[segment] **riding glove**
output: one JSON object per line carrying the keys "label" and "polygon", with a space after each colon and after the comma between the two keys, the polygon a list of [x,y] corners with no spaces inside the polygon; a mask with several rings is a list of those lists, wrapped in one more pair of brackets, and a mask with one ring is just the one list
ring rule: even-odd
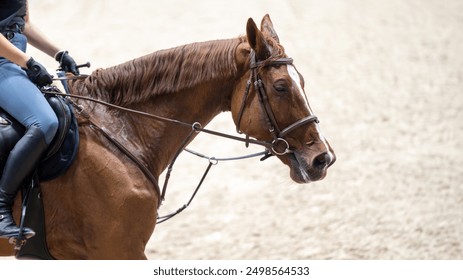
{"label": "riding glove", "polygon": [[27,62],[27,69],[24,69],[30,80],[35,84],[41,87],[51,84],[53,82],[52,77],[47,71],[45,67],[44,66],[37,62],[31,57]]}
{"label": "riding glove", "polygon": [[79,69],[78,71],[77,65],[73,58],[68,54],[68,51],[59,51],[55,56],[55,60],[59,62],[60,64],[61,69],[65,72],[70,72],[75,75],[79,75]]}

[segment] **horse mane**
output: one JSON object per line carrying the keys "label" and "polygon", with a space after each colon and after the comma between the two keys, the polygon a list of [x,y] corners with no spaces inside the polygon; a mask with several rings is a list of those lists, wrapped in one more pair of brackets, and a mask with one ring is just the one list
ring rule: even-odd
{"label": "horse mane", "polygon": [[245,40],[243,36],[236,39],[218,40],[189,44],[169,49],[158,51],[109,68],[96,70],[84,80],[78,80],[70,83],[71,91],[77,91],[81,95],[85,95],[117,105],[122,106],[143,102],[153,96],[171,93],[194,87],[203,82],[234,75],[237,70],[235,58],[235,52],[238,45]]}

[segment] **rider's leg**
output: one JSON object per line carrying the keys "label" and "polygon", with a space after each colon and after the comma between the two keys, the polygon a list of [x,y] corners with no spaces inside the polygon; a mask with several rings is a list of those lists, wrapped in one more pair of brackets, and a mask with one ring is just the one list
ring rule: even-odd
{"label": "rider's leg", "polygon": [[[0,180],[0,237],[13,237],[19,235],[19,229],[14,222],[11,212],[11,208],[15,197],[24,180],[30,176],[35,169],[38,163],[51,142],[57,130],[58,122],[56,115],[42,94],[35,85],[30,82],[23,70],[14,64],[10,63],[0,65],[0,106],[23,125],[26,129],[26,133],[18,142],[10,153],[5,164],[2,177]],[[33,236],[34,232],[30,229],[26,228],[23,233],[27,237]]]}
{"label": "rider's leg", "polygon": [[[31,175],[44,152],[49,145],[46,145],[44,136],[41,130],[35,126],[31,126],[26,132],[24,136],[18,142],[10,153],[6,162],[2,177],[0,181],[0,236],[5,237],[9,237],[18,236],[19,232],[19,228],[14,223],[11,213],[11,208],[15,197],[19,188],[27,177]],[[33,236],[33,231],[29,229],[25,229],[24,234],[27,238],[29,235]]]}

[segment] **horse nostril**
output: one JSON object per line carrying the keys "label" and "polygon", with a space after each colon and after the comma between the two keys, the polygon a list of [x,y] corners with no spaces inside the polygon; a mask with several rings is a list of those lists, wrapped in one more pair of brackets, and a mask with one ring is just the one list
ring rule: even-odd
{"label": "horse nostril", "polygon": [[328,152],[324,152],[316,157],[313,162],[313,167],[320,169],[322,169],[329,165],[331,162],[331,157]]}

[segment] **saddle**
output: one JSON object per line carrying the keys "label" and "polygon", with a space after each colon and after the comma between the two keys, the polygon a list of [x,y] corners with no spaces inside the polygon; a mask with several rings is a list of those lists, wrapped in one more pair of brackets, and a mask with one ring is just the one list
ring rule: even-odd
{"label": "saddle", "polygon": [[[52,93],[61,93],[57,87],[49,87],[44,90],[44,94],[48,102],[53,109],[59,120],[59,126],[57,132],[48,149],[45,156],[38,167],[38,178],[42,181],[47,181],[56,178],[65,172],[71,165],[77,153],[79,138],[77,121],[74,114],[72,105],[68,99],[60,95],[55,95]],[[5,111],[0,108],[0,176],[10,151],[25,133],[25,128]]]}
{"label": "saddle", "polygon": [[[40,182],[51,180],[56,178],[65,173],[72,164],[76,157],[79,144],[78,124],[74,114],[73,107],[69,99],[60,95],[56,95],[56,93],[62,94],[57,87],[52,86],[41,89],[48,102],[53,109],[59,121],[59,126],[56,134],[30,182],[26,182],[22,190],[23,200],[23,214],[21,218],[21,225],[33,228],[36,232],[36,236],[30,239],[25,243],[18,246],[20,249],[16,256],[19,258],[30,257],[42,259],[48,259],[53,258],[48,252],[45,237],[45,231],[43,207],[40,190]],[[0,176],[2,175],[4,166],[8,157],[9,153],[25,133],[25,128],[5,111],[0,108]],[[27,208],[27,216],[25,210]]]}

